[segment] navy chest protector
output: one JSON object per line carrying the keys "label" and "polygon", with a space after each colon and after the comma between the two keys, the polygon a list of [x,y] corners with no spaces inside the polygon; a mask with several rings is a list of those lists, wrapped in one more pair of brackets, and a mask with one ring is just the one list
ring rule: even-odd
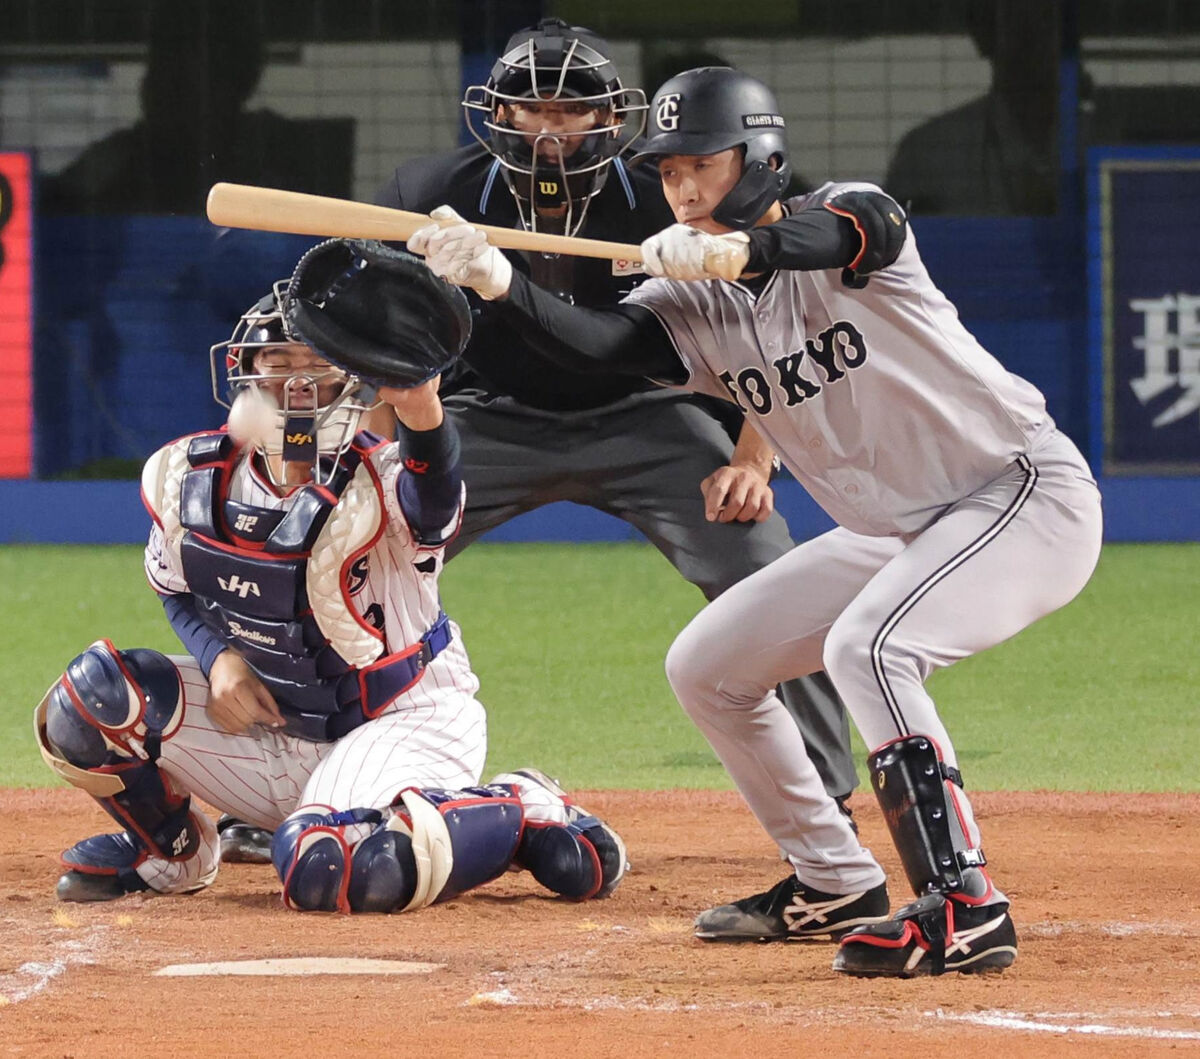
{"label": "navy chest protector", "polygon": [[243,657],[276,698],[291,734],[318,741],[331,741],[381,713],[389,703],[419,680],[425,668],[450,641],[448,618],[443,613],[417,644],[383,655],[367,666],[354,666],[337,652],[314,618],[307,591],[307,567],[322,530],[376,438],[361,432],[341,458],[328,484],[301,486],[287,511],[269,510],[228,499],[231,472],[240,454],[227,433],[195,436],[187,448],[189,468],[182,478],[178,517],[185,531],[180,545],[183,570],[200,613],[209,628]]}

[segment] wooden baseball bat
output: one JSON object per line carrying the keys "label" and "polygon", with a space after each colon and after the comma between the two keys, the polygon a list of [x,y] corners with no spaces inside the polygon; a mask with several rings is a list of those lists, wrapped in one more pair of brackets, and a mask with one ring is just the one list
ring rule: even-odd
{"label": "wooden baseball bat", "polygon": [[[433,221],[428,215],[359,202],[263,187],[222,182],[212,185],[207,200],[207,217],[215,225],[256,230],[329,237],[402,242]],[[631,263],[640,261],[640,246],[479,224],[472,225],[485,233],[490,244],[499,248],[590,257]],[[711,269],[724,264],[725,255],[711,256],[706,263]],[[735,279],[740,272],[740,264],[732,275],[720,272],[725,279]]]}

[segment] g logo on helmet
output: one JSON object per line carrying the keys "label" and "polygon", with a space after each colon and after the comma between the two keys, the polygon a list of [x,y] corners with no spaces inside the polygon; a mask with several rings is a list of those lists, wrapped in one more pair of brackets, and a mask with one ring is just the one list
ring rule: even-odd
{"label": "g logo on helmet", "polygon": [[671,93],[663,96],[659,99],[655,115],[655,120],[658,127],[665,132],[677,131],[679,119],[679,109],[681,98],[681,93]]}

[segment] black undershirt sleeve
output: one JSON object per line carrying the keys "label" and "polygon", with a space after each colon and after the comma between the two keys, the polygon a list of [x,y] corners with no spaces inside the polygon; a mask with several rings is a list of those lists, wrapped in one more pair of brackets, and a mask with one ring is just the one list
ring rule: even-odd
{"label": "black undershirt sleeve", "polygon": [[[606,311],[571,306],[535,285],[520,272],[514,272],[508,297],[491,305],[539,354],[575,371],[639,375],[670,384],[686,383],[687,373],[677,354],[667,330],[651,310],[641,305],[620,304]],[[858,256],[862,243],[852,221],[822,208],[812,208],[749,232],[751,252],[746,274],[764,273],[780,269],[811,271],[846,267]]]}
{"label": "black undershirt sleeve", "polygon": [[769,225],[750,230],[750,256],[745,272],[751,274],[772,271],[778,269],[808,271],[846,268],[857,256],[861,248],[861,240],[851,220],[820,207],[802,211]]}
{"label": "black undershirt sleeve", "polygon": [[397,495],[401,509],[418,539],[425,544],[441,544],[444,532],[455,516],[460,502],[462,480],[460,442],[453,421],[446,417],[439,427],[424,431],[412,430],[398,423],[399,443],[405,454],[405,471],[397,480]]}
{"label": "black undershirt sleeve", "polygon": [[534,284],[520,272],[514,271],[507,299],[491,303],[493,310],[520,334],[534,350],[556,363],[579,372],[612,373],[641,376],[671,384],[683,384],[688,376],[665,327],[648,308],[624,303],[604,310],[572,306]]}

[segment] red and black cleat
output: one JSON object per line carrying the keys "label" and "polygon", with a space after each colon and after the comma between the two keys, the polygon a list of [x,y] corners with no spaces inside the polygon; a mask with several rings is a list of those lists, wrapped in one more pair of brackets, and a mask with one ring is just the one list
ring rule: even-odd
{"label": "red and black cleat", "polygon": [[1016,958],[1017,940],[1007,901],[992,890],[990,903],[974,904],[963,894],[932,894],[920,898],[898,911],[889,921],[862,926],[844,935],[833,964],[833,970],[859,977],[890,977],[907,978],[953,972],[968,973],[999,971],[1011,965]]}

